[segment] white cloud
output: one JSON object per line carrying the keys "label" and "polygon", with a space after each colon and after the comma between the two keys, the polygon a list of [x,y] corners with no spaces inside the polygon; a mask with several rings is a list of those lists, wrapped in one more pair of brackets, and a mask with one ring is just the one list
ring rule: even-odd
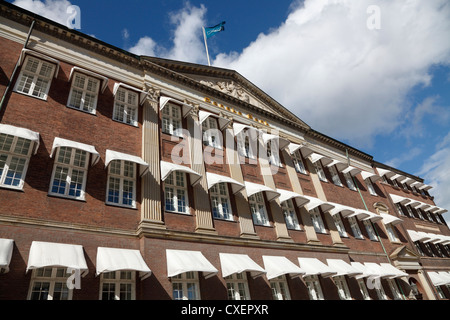
{"label": "white cloud", "polygon": [[[262,34],[240,53],[219,54],[213,64],[238,71],[289,109],[314,128],[331,136],[349,141],[357,147],[370,147],[375,135],[392,133],[403,121],[403,115],[409,106],[407,102],[407,94],[416,85],[429,85],[431,80],[428,70],[434,63],[450,64],[450,5],[446,0],[426,1],[339,0],[331,1],[321,0],[315,1],[307,0],[295,7],[284,23],[267,34]],[[370,16],[366,11],[370,4],[380,6],[381,30],[371,30],[367,29],[367,20]]]}
{"label": "white cloud", "polygon": [[67,8],[71,6],[71,2],[66,0],[45,0],[44,2],[37,0],[17,0],[12,3],[17,6],[18,6],[54,21],[64,25],[67,25],[69,17],[73,15],[67,12]]}

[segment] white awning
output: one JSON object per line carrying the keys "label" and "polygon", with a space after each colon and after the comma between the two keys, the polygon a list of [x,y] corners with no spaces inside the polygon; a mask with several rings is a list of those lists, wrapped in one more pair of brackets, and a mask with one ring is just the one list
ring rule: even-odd
{"label": "white awning", "polygon": [[[73,76],[74,72],[79,72],[90,76],[101,80],[102,83],[101,88],[101,92],[104,92],[108,84],[109,79],[108,78],[104,76],[88,70],[78,67],[74,66],[71,70],[69,77],[69,81],[71,81]],[[114,94],[115,96],[115,92],[114,90]]]}
{"label": "white awning", "polygon": [[287,190],[277,189],[277,192],[280,193],[279,201],[281,203],[290,199],[293,199],[298,207],[302,207],[303,206],[310,201],[309,199],[304,196],[299,194],[295,192],[289,191]]}
{"label": "white awning", "polygon": [[360,271],[352,266],[348,263],[341,259],[327,259],[327,263],[330,268],[336,272],[337,272],[334,276],[341,276],[345,275],[350,277],[354,277],[363,275],[363,272]]}
{"label": "white awning", "polygon": [[388,263],[379,263],[381,264],[373,263],[369,263],[365,262],[364,265],[368,268],[368,272],[373,274],[380,278],[386,278],[391,279],[406,276],[408,276],[408,274],[404,272],[401,271],[390,264]]}
{"label": "white awning", "polygon": [[32,269],[36,269],[46,267],[65,267],[80,270],[83,277],[89,272],[86,262],[83,251],[82,245],[66,244],[49,242],[33,241],[30,248],[26,272]]}
{"label": "white awning", "polygon": [[403,180],[401,181],[400,182],[400,183],[410,185],[414,182],[415,182],[415,180],[411,178],[407,177]]}
{"label": "white awning", "polygon": [[289,149],[290,154],[293,154],[298,150],[302,148],[305,145],[301,144],[290,143],[288,146],[288,151]]}
{"label": "white awning", "polygon": [[182,113],[183,117],[186,117],[190,111],[193,107],[193,106],[176,99],[168,97],[162,96],[161,96],[159,101],[160,103],[160,110],[162,110],[169,101],[174,101],[178,104],[181,104],[182,106]]}
{"label": "white awning", "polygon": [[399,182],[405,178],[405,176],[400,174],[395,174],[389,179],[393,180],[397,180]]}
{"label": "white awning", "polygon": [[326,167],[330,167],[334,165],[337,167],[338,171],[341,171],[345,169],[348,165],[346,162],[343,162],[339,160],[332,160],[332,162],[330,162],[330,163],[326,165]]}
{"label": "white awning", "polygon": [[367,220],[371,220],[373,222],[378,221],[383,219],[383,217],[382,216],[375,213],[369,212],[371,211],[364,210],[364,213],[368,215],[369,216],[363,217],[361,216],[363,215],[358,215],[358,217],[357,218],[363,221]]}
{"label": "white awning", "polygon": [[430,240],[430,236],[426,233],[413,230],[407,230],[408,233],[410,237],[413,242],[420,241]]}
{"label": "white awning", "polygon": [[394,279],[392,278],[408,277],[409,275],[409,274],[400,270],[392,265],[388,263],[380,263],[380,265],[383,270],[386,274],[395,274],[389,278]]}
{"label": "white awning", "polygon": [[246,129],[251,131],[251,139],[256,138],[257,135],[259,131],[258,129],[249,125],[242,124],[238,123],[233,123],[233,130],[234,136],[236,136],[243,131],[246,130]]}
{"label": "white awning", "polygon": [[360,272],[361,272],[361,274],[355,276],[356,279],[360,279],[364,277],[375,277],[379,274],[375,272],[370,270],[366,266],[359,262],[351,262],[351,266]]}
{"label": "white awning", "polygon": [[391,198],[394,203],[397,203],[405,205],[411,202],[411,200],[407,198],[397,195],[393,194],[389,194]]}
{"label": "white awning", "polygon": [[210,115],[216,118],[217,118],[219,129],[221,131],[227,127],[227,126],[231,121],[231,119],[227,119],[219,116],[210,112],[202,110],[200,110],[199,113],[199,121],[201,125]]}
{"label": "white awning", "polygon": [[107,149],[106,151],[105,168],[108,167],[109,163],[114,160],[123,160],[132,162],[138,164],[140,168],[140,174],[141,176],[147,172],[148,170],[149,165],[143,160],[140,157],[127,154]]}
{"label": "white awning", "polygon": [[309,160],[313,163],[314,163],[320,160],[323,165],[326,166],[326,165],[331,163],[333,160],[323,155],[317,154],[319,153],[313,153],[308,156]]}
{"label": "white awning", "polygon": [[25,139],[30,140],[34,142],[34,150],[33,152],[35,155],[39,147],[40,141],[39,133],[27,129],[14,126],[5,124],[0,124],[0,133],[14,136]]}
{"label": "white awning", "polygon": [[309,200],[310,200],[305,206],[305,208],[309,211],[317,207],[320,207],[324,213],[334,208],[334,204],[333,206],[332,204],[321,200],[317,198],[305,195],[303,196]]}
{"label": "white awning", "polygon": [[373,183],[381,179],[381,176],[378,175],[374,173],[372,173],[365,171],[361,171],[361,175],[363,179],[363,180],[370,179]]}
{"label": "white awning", "polygon": [[337,274],[337,272],[333,270],[328,266],[316,258],[298,258],[299,263],[300,267],[306,273],[302,276],[304,277],[312,275],[320,275],[323,277],[329,277]]}
{"label": "white awning", "polygon": [[391,171],[386,169],[382,169],[377,167],[376,169],[381,177],[384,176],[385,176],[385,177],[390,179],[391,177],[395,175],[395,173]]}
{"label": "white awning", "polygon": [[446,273],[442,272],[432,272],[428,271],[427,273],[434,286],[449,285],[450,285],[450,275],[446,275]]}
{"label": "white awning", "polygon": [[115,98],[117,92],[120,87],[134,91],[139,93],[139,104],[142,105],[145,101],[146,97],[148,96],[148,92],[142,90],[137,88],[120,82],[120,83],[114,83],[113,94]]}
{"label": "white awning", "polygon": [[50,57],[36,51],[29,49],[25,49],[24,47],[21,52],[19,59],[19,65],[21,65],[22,64],[24,60],[26,55],[31,55],[38,58],[42,59],[55,64],[56,66],[55,72],[54,74],[54,78],[57,78],[59,72],[60,64],[59,60]]}
{"label": "white awning", "polygon": [[428,190],[432,188],[432,186],[424,184],[420,187],[419,186],[419,190]]}
{"label": "white awning", "polygon": [[218,270],[208,261],[200,251],[176,250],[166,249],[167,269],[168,277],[172,277],[186,272],[194,272],[192,271],[203,272],[204,278],[209,278],[217,274]]}
{"label": "white awning", "polygon": [[96,150],[94,146],[89,145],[57,137],[55,137],[52,148],[50,156],[51,159],[57,147],[69,147],[74,148],[85,151],[91,154],[92,159],[91,160],[91,165],[93,166],[99,161],[100,157],[99,153]]}
{"label": "white awning", "polygon": [[282,150],[287,147],[290,143],[289,140],[288,140],[277,135],[265,133],[263,133],[262,136],[262,138],[264,145],[267,145],[268,141],[278,141],[278,147],[281,151]]}
{"label": "white awning", "polygon": [[280,193],[275,190],[268,187],[264,185],[253,183],[246,181],[244,181],[247,194],[248,197],[255,194],[259,192],[264,192],[266,195],[267,199],[269,202],[273,200],[274,200],[280,196]]}
{"label": "white awning", "polygon": [[219,253],[221,264],[222,274],[223,278],[236,273],[246,272],[250,272],[252,277],[255,278],[261,276],[267,272],[255,262],[246,254],[237,254],[223,253]]}
{"label": "white awning", "polygon": [[296,265],[290,261],[290,260],[283,256],[266,256],[262,255],[263,260],[265,269],[267,273],[266,275],[269,280],[278,277],[282,275],[289,274],[293,278],[298,277],[305,273],[305,272]]}
{"label": "white awning", "polygon": [[355,213],[356,210],[358,210],[351,207],[331,202],[329,203],[335,207],[328,211],[333,216],[339,213],[341,213],[343,217],[345,217],[351,214]]}
{"label": "white awning", "polygon": [[402,222],[404,221],[394,216],[390,214],[382,213],[380,213],[381,218],[382,216],[382,221],[385,225],[389,224],[394,225]]}
{"label": "white awning", "polygon": [[409,186],[414,187],[416,187],[418,189],[420,189],[418,188],[424,185],[424,183],[417,181],[414,182],[410,184],[412,185]]}
{"label": "white awning", "polygon": [[124,270],[131,271],[136,271],[140,272],[140,276],[142,280],[146,278],[151,275],[151,271],[145,262],[139,250],[115,248],[98,247],[97,251],[96,264],[96,276],[104,272],[108,272]]}
{"label": "white awning", "polygon": [[164,161],[161,161],[160,166],[161,164],[161,180],[164,181],[172,172],[177,171],[181,171],[186,173],[189,174],[190,178],[191,185],[193,186],[200,182],[200,181],[202,177],[201,175],[190,168],[186,166],[176,164]]}
{"label": "white awning", "polygon": [[241,183],[229,177],[209,172],[207,172],[206,175],[207,180],[208,188],[209,189],[218,183],[230,183],[234,194],[245,188],[244,184]]}
{"label": "white awning", "polygon": [[354,166],[349,166],[343,170],[342,169],[342,173],[348,173],[352,176],[354,176],[361,172],[363,170],[353,167]]}
{"label": "white awning", "polygon": [[12,256],[13,248],[14,244],[14,240],[10,239],[0,239],[0,273],[5,273],[9,272],[9,266]]}
{"label": "white awning", "polygon": [[358,219],[358,220],[362,220],[361,221],[371,217],[371,215],[368,211],[361,209],[356,209],[355,207],[355,212],[346,216],[346,218],[355,217],[359,218]]}

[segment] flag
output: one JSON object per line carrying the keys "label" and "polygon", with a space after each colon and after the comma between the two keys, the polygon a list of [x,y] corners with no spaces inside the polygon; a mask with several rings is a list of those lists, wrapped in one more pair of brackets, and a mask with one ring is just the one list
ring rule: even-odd
{"label": "flag", "polygon": [[226,22],[224,21],[212,27],[206,27],[204,28],[205,32],[205,35],[207,39],[219,32],[223,31],[225,30],[224,25]]}

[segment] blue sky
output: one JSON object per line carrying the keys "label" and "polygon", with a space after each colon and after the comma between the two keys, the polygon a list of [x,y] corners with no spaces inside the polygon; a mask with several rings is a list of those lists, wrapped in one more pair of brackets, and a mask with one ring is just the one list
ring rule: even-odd
{"label": "blue sky", "polygon": [[[450,40],[450,3],[446,0],[409,1],[371,0],[308,0],[184,1],[144,1],[130,0],[126,2],[99,0],[95,1],[75,0],[15,0],[10,2],[65,24],[65,10],[68,5],[78,5],[81,11],[81,31],[113,45],[138,54],[155,56],[203,64],[207,63],[201,28],[226,21],[225,30],[207,41],[213,65],[236,70],[279,102],[316,130],[359,149],[373,156],[375,160],[419,176],[435,188],[430,190],[438,206],[450,209]],[[379,15],[368,9],[372,5],[377,6]],[[367,23],[380,23],[371,29]],[[450,214],[445,213],[448,222]]]}

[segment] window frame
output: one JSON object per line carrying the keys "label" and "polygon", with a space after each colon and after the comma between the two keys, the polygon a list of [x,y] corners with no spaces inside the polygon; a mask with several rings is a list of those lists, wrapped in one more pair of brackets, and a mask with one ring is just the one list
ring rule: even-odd
{"label": "window frame", "polygon": [[319,161],[313,162],[313,165],[315,169],[316,173],[319,178],[320,181],[324,182],[328,182],[328,179],[326,177],[325,172],[323,167],[319,159]]}
{"label": "window frame", "polygon": [[[227,296],[228,300],[251,300],[248,284],[247,276],[245,271],[241,272],[232,274],[224,278],[226,285],[227,292]],[[242,291],[245,295],[244,297],[240,296]]]}
{"label": "window frame", "polygon": [[[114,160],[109,163],[108,168],[108,172],[106,194],[106,199],[105,203],[109,205],[130,208],[136,208],[136,198],[137,172],[137,166],[135,162],[124,160]],[[118,198],[119,202],[117,203],[109,200],[110,198],[110,193],[111,179],[119,179],[119,190]],[[132,185],[132,191],[131,204],[124,204],[124,189],[125,181],[131,181]],[[133,176],[131,177],[125,175],[126,168],[126,164],[131,165],[133,174]],[[120,164],[120,173],[112,173],[113,166],[119,162]]]}
{"label": "window frame", "polygon": [[292,155],[292,159],[296,172],[299,173],[307,175],[308,174],[304,163],[303,159],[299,150],[296,150]]}
{"label": "window frame", "polygon": [[[75,71],[72,77],[72,81],[69,95],[66,106],[69,108],[84,112],[89,114],[96,115],[97,105],[101,84],[101,80],[97,78],[83,73],[78,71]],[[78,106],[72,105],[72,100],[74,93],[74,89],[82,92],[80,100],[80,105]],[[93,95],[93,104],[91,108],[85,109],[85,100],[87,94]],[[83,88],[75,86],[75,82],[78,77],[84,77],[84,83]],[[96,92],[88,90],[89,81],[96,83]]]}
{"label": "window frame", "polygon": [[223,149],[221,138],[221,135],[217,135],[217,133],[220,133],[218,121],[215,117],[209,116],[203,121],[201,125],[202,127],[202,137],[203,145],[206,147],[210,147],[218,149]]}
{"label": "window frame", "polygon": [[[252,217],[252,218],[254,225],[263,226],[270,226],[270,221],[268,213],[265,202],[265,200],[263,192],[258,192],[248,197],[248,200]],[[261,219],[256,219],[258,218],[256,213],[258,213],[261,215]],[[263,210],[262,214],[259,210],[260,209],[264,209]],[[258,222],[258,220],[262,220],[262,223]]]}
{"label": "window frame", "polygon": [[[41,268],[33,269],[32,272],[29,288],[27,296],[27,300],[54,300],[55,292],[55,287],[57,283],[62,284],[61,288],[67,288],[67,299],[57,299],[60,300],[72,300],[73,294],[73,289],[67,287],[67,281],[70,276],[67,272],[66,268],[62,267],[43,267]],[[34,283],[48,283],[48,292],[47,299],[32,299],[34,290]],[[50,270],[50,276],[46,276],[44,272]],[[58,272],[63,272],[64,276],[58,276]],[[39,295],[41,295],[43,291],[39,291]],[[38,274],[42,272],[42,276]]]}
{"label": "window frame", "polygon": [[319,279],[317,275],[308,275],[310,276],[305,276],[304,279],[308,292],[308,293],[310,300],[324,300],[323,292],[320,283]]}
{"label": "window frame", "polygon": [[336,213],[336,214],[332,216],[336,226],[337,231],[338,230],[340,237],[348,237],[348,234],[345,228],[345,226],[339,213]]}
{"label": "window frame", "polygon": [[[116,270],[118,271],[105,272],[101,273],[100,278],[99,296],[99,300],[136,300],[136,271],[128,270]],[[114,285],[114,299],[103,299],[104,288],[103,284],[110,284]],[[130,299],[120,299],[121,291],[121,285],[131,285],[130,295]],[[130,275],[130,278],[121,278],[123,272]],[[105,275],[114,275],[114,278],[106,278]]]}
{"label": "window frame", "polygon": [[350,225],[354,238],[359,239],[364,239],[363,235],[360,228],[356,217],[348,217],[347,219]]}
{"label": "window frame", "polygon": [[[172,285],[172,300],[201,300],[199,282],[199,276],[197,271],[191,271],[187,272],[184,272],[170,278]],[[182,297],[177,299],[175,296],[175,284],[181,285],[181,289]],[[193,299],[189,299],[189,284],[194,285],[194,295],[195,295]],[[189,277],[192,275],[192,278]]]}
{"label": "window frame", "polygon": [[[178,105],[169,102],[162,108],[161,113],[161,125],[162,133],[178,137],[183,139],[183,134],[182,130],[183,128],[183,124],[182,107]],[[178,110],[175,113],[174,110]],[[164,122],[167,121],[167,124]]]}
{"label": "window frame", "polygon": [[374,228],[370,220],[363,220],[363,224],[365,227],[367,234],[368,234],[368,238],[372,241],[378,241],[378,240],[375,229]]}
{"label": "window frame", "polygon": [[[234,221],[228,187],[228,183],[222,182],[214,185],[209,189],[210,193],[211,211],[212,209],[213,218],[223,220],[230,221]],[[228,208],[228,213],[224,215],[223,206],[225,202]],[[218,207],[215,207],[213,197],[217,198]],[[221,190],[225,192],[225,194],[221,194]],[[218,215],[215,214],[216,211]]]}
{"label": "window frame", "polygon": [[353,300],[350,293],[347,282],[346,281],[345,276],[335,276],[334,278],[333,276],[333,281],[336,286],[338,290],[338,294],[341,300]]}
{"label": "window frame", "polygon": [[377,196],[377,194],[375,190],[375,188],[371,180],[369,179],[371,178],[368,178],[364,180],[366,184],[367,188],[369,192],[372,196]]}
{"label": "window frame", "polygon": [[333,166],[329,167],[328,167],[330,174],[332,178],[333,183],[337,186],[343,187],[343,185],[338,173],[337,169]]}
{"label": "window frame", "polygon": [[285,275],[284,274],[269,280],[270,288],[271,286],[272,296],[273,300],[291,300],[288,283]]}
{"label": "window frame", "polygon": [[[139,93],[133,90],[124,88],[119,86],[115,95],[114,100],[114,105],[112,119],[118,122],[136,127],[138,126],[139,116],[138,114],[139,110]],[[130,103],[129,100],[130,94],[134,95],[134,104]],[[128,123],[127,119],[131,110],[133,115],[134,115]],[[118,96],[119,98],[122,91],[124,95],[124,101],[118,100]],[[119,117],[115,117],[120,113],[123,119],[121,121]],[[120,112],[119,108],[123,108],[124,109]]]}
{"label": "window frame", "polygon": [[347,173],[343,173],[348,188],[353,191],[357,191],[356,185],[355,184],[353,180],[353,178],[350,173],[346,172]]}
{"label": "window frame", "polygon": [[[55,64],[44,59],[29,55],[26,56],[22,65],[21,71],[17,79],[16,83],[14,87],[14,92],[20,93],[25,95],[43,100],[47,100],[52,81],[57,67]],[[47,81],[46,88],[42,91],[44,96],[35,95],[33,94],[36,87],[37,81]],[[30,71],[26,70],[26,68],[30,59],[32,60],[35,59],[38,63],[38,65],[35,72]],[[23,91],[26,86],[27,78],[25,78],[22,89],[18,89],[23,77],[27,74],[28,77],[32,78],[30,86],[27,92]],[[42,69],[44,64],[51,65],[52,69],[49,75],[45,76],[39,75]]]}
{"label": "window frame", "polygon": [[326,234],[327,233],[325,225],[322,218],[321,213],[318,207],[315,207],[309,211],[310,213],[313,226],[316,233]]}
{"label": "window frame", "polygon": [[387,234],[390,241],[393,242],[400,242],[400,241],[397,234],[392,225],[393,224],[389,224],[391,223],[384,225]]}
{"label": "window frame", "polygon": [[[172,171],[164,181],[164,211],[167,212],[183,214],[190,215],[189,198],[187,184],[188,186],[187,180],[187,176],[185,172],[177,171]],[[179,201],[178,199],[179,191],[181,191],[184,193],[185,201],[185,211],[179,211]],[[167,199],[168,201],[167,192],[167,188],[172,188],[172,202],[174,210],[167,209]],[[183,186],[177,185],[177,175],[183,176]]]}
{"label": "window frame", "polygon": [[[302,230],[298,218],[297,213],[295,209],[294,203],[292,199],[287,199],[287,200],[280,203],[287,229],[292,230]],[[291,220],[293,221],[288,221]]]}

